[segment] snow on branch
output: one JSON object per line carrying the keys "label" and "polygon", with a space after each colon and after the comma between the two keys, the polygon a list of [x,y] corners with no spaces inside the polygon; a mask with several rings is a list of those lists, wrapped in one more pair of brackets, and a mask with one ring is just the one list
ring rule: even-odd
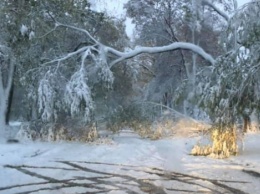
{"label": "snow on branch", "polygon": [[226,13],[221,10],[213,4],[210,2],[206,0],[202,0],[202,4],[210,7],[215,11],[221,16],[228,22],[230,18],[229,17]]}
{"label": "snow on branch", "polygon": [[80,70],[74,73],[69,81],[66,86],[65,99],[66,104],[70,106],[70,111],[72,115],[73,116],[77,115],[82,110],[79,108],[83,107],[80,105],[84,104],[84,117],[86,121],[88,121],[90,117],[90,113],[94,108],[93,101],[91,97],[91,93],[90,89],[87,84],[87,79],[86,75],[85,70],[82,66]]}
{"label": "snow on branch", "polygon": [[114,76],[109,65],[108,66],[107,57],[107,53],[104,46],[100,45],[100,50],[99,54],[96,58],[96,65],[98,68],[98,75],[99,81],[103,83],[103,84],[106,88],[111,89],[114,81]]}
{"label": "snow on branch", "polygon": [[55,26],[58,27],[64,27],[69,28],[82,32],[88,36],[94,43],[98,44],[99,43],[88,31],[81,28],[75,27],[76,26],[66,25],[58,22],[57,21]]}
{"label": "snow on branch", "polygon": [[55,90],[52,83],[51,83],[54,76],[52,72],[50,71],[48,71],[45,75],[43,79],[41,80],[40,81],[38,89],[38,99],[39,111],[41,114],[41,116],[42,120],[47,121],[51,120],[53,118],[54,112],[54,106],[55,94]]}
{"label": "snow on branch", "polygon": [[[106,53],[111,53],[120,58],[116,59],[109,64],[109,68],[116,64],[122,61],[133,57],[143,53],[157,53],[170,51],[179,49],[183,49],[192,51],[198,54],[206,60],[207,60],[212,64],[216,63],[215,62],[214,58],[209,54],[207,53],[200,47],[191,43],[183,42],[176,42],[166,46],[156,47],[140,47],[136,49],[129,52],[122,52],[108,46],[106,46],[101,43],[92,36],[91,36],[89,32],[81,28],[76,27],[69,25],[62,24],[57,22],[57,26],[69,28],[78,31],[85,33],[95,44],[96,45],[92,45],[92,48],[96,48],[93,46],[99,46],[99,52]],[[65,60],[69,58],[73,55],[80,53],[87,48],[85,47],[84,47],[72,53],[67,54],[66,56],[55,61]],[[107,56],[107,54],[104,55]]]}
{"label": "snow on branch", "polygon": [[[207,53],[200,47],[191,43],[183,42],[177,42],[170,44],[170,45],[158,47],[140,47],[129,52],[125,53],[117,53],[120,57],[109,64],[112,66],[126,59],[128,59],[143,53],[157,53],[171,51],[179,49],[183,49],[192,51],[198,54],[206,60],[213,64],[215,63],[215,59],[209,54]],[[107,48],[108,52],[110,49],[111,48]],[[113,49],[112,52],[115,52]]]}
{"label": "snow on branch", "polygon": [[93,46],[86,46],[79,49],[73,52],[71,52],[63,56],[53,60],[47,62],[42,64],[41,66],[42,66],[53,63],[57,62],[58,63],[62,61],[64,61],[70,58],[79,54],[86,53],[84,52],[89,52],[89,51],[92,47],[93,49],[95,45]]}

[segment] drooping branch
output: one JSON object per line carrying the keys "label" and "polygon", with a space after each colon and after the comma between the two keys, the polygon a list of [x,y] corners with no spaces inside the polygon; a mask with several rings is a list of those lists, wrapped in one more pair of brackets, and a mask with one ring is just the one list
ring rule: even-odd
{"label": "drooping branch", "polygon": [[228,22],[230,19],[228,15],[213,4],[210,2],[206,0],[202,0],[202,4],[208,6],[214,10],[215,11],[221,16]]}

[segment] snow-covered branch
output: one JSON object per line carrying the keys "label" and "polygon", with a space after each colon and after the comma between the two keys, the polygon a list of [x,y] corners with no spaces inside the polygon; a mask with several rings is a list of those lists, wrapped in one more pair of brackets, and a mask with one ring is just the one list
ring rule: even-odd
{"label": "snow-covered branch", "polygon": [[88,31],[81,28],[80,28],[73,26],[64,24],[57,22],[56,21],[56,26],[59,27],[64,27],[76,30],[81,32],[85,34],[96,44],[100,43],[88,32]]}
{"label": "snow-covered branch", "polygon": [[[171,44],[166,46],[154,47],[139,47],[131,51],[127,52],[122,52],[115,49],[111,47],[103,45],[103,44],[98,41],[92,36],[91,36],[89,32],[81,28],[76,27],[59,23],[56,24],[59,26],[68,28],[85,33],[95,44],[91,46],[87,46],[79,49],[73,52],[69,53],[64,56],[46,63],[45,64],[56,62],[58,62],[69,59],[70,58],[75,55],[84,53],[87,50],[91,48],[95,49],[97,51],[95,47],[98,46],[100,50],[98,51],[101,52],[110,53],[118,57],[118,58],[112,61],[109,65],[109,67],[111,67],[116,64],[124,60],[134,57],[143,53],[158,53],[176,50],[179,49],[189,50],[196,53],[212,64],[216,63],[215,62],[214,58],[200,47],[191,43],[183,42],[175,42]],[[105,56],[107,56],[106,53]]]}
{"label": "snow-covered branch", "polygon": [[45,75],[43,79],[40,81],[38,89],[38,99],[39,111],[41,114],[41,116],[42,120],[47,121],[51,120],[54,114],[54,107],[55,95],[55,91],[53,85],[51,82],[53,75],[49,70]]}
{"label": "snow-covered branch", "polygon": [[210,7],[215,11],[221,16],[228,22],[230,18],[229,17],[226,13],[221,10],[216,6],[210,2],[206,0],[202,0],[202,4]]}
{"label": "snow-covered branch", "polygon": [[91,95],[91,91],[88,85],[87,84],[87,79],[84,67],[82,66],[79,71],[75,72],[72,76],[70,81],[67,83],[66,87],[65,98],[66,104],[70,107],[70,111],[73,116],[74,114],[74,116],[80,112],[82,101],[85,102],[84,115],[85,121],[89,120],[90,113],[94,108],[93,100],[92,99]]}
{"label": "snow-covered branch", "polygon": [[[110,67],[122,61],[133,57],[143,53],[158,53],[176,50],[179,49],[183,49],[192,51],[198,54],[206,60],[213,64],[215,63],[215,59],[209,54],[207,53],[200,47],[191,43],[183,42],[177,42],[170,44],[170,45],[158,47],[140,47],[136,49],[129,52],[123,53],[119,52],[117,53],[120,57],[110,63]],[[109,51],[110,49],[108,48],[107,50]]]}
{"label": "snow-covered branch", "polygon": [[63,56],[53,60],[47,62],[42,64],[41,66],[42,66],[53,63],[58,62],[64,61],[76,55],[81,54],[85,52],[89,52],[90,48],[91,49],[97,50],[94,47],[95,45],[91,46],[86,46],[79,49],[73,52],[71,52]]}

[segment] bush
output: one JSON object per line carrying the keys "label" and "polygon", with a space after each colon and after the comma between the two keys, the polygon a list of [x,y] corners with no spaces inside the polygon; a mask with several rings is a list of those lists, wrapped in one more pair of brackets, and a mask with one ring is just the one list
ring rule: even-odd
{"label": "bush", "polygon": [[97,139],[98,138],[98,134],[95,123],[93,123],[86,125],[82,125],[74,119],[68,119],[68,121],[62,124],[52,123],[44,123],[40,121],[36,121],[22,124],[17,134],[17,138],[24,141],[34,141],[38,140],[45,141],[72,141],[91,142]]}

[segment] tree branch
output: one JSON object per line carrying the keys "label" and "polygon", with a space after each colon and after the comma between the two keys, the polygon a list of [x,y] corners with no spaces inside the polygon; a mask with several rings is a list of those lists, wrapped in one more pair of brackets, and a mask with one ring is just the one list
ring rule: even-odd
{"label": "tree branch", "polygon": [[69,28],[82,32],[88,36],[95,44],[99,44],[99,43],[88,31],[81,28],[75,27],[76,26],[67,25],[57,22],[56,21],[56,26],[59,27],[64,27]]}
{"label": "tree branch", "polygon": [[191,43],[181,42],[177,42],[170,44],[170,45],[158,47],[140,47],[136,49],[129,52],[123,53],[118,53],[121,57],[115,60],[110,63],[110,67],[122,61],[133,57],[143,53],[158,53],[176,50],[179,49],[189,50],[194,52],[198,54],[206,60],[213,64],[215,63],[215,59],[209,54],[205,52],[202,48]]}
{"label": "tree branch", "polygon": [[[175,34],[173,27],[172,29],[171,21],[171,17],[169,17],[169,21],[170,20],[169,22],[164,16],[164,20],[166,24],[170,30],[170,32],[168,32],[167,28],[166,30],[166,34],[167,32],[170,36],[173,42],[180,42],[176,35]],[[182,50],[180,50],[181,59],[182,63],[182,64],[185,68],[185,61],[184,54]]]}
{"label": "tree branch", "polygon": [[210,2],[206,0],[202,0],[202,4],[206,5],[206,6],[210,7],[215,11],[221,16],[228,22],[230,19],[228,15],[224,12],[218,8],[213,4]]}
{"label": "tree branch", "polygon": [[212,64],[216,63],[215,62],[214,58],[209,54],[207,53],[200,47],[191,43],[181,42],[176,42],[166,46],[156,47],[140,47],[136,49],[129,52],[122,52],[108,46],[103,45],[92,36],[90,34],[87,30],[69,25],[62,24],[58,22],[57,21],[56,25],[62,27],[64,27],[79,31],[85,33],[94,43],[96,43],[91,46],[86,46],[79,49],[64,56],[59,58],[43,64],[44,65],[48,64],[65,60],[77,54],[82,53],[88,49],[93,49],[97,50],[98,49],[94,46],[98,46],[104,50],[98,52],[105,52],[106,54],[110,53],[113,54],[118,57],[118,58],[112,61],[109,65],[111,67],[116,64],[122,61],[133,57],[143,53],[158,53],[176,50],[181,49],[189,50],[194,52],[196,53]]}
{"label": "tree branch", "polygon": [[94,45],[92,46],[87,46],[83,47],[76,51],[69,53],[64,56],[50,61],[42,64],[42,66],[48,64],[52,63],[59,62],[66,60],[74,56],[75,55],[82,53],[86,51],[91,47],[96,46]]}
{"label": "tree branch", "polygon": [[156,75],[150,68],[143,64],[141,64],[141,66],[152,74],[152,76],[154,76],[155,78]]}

